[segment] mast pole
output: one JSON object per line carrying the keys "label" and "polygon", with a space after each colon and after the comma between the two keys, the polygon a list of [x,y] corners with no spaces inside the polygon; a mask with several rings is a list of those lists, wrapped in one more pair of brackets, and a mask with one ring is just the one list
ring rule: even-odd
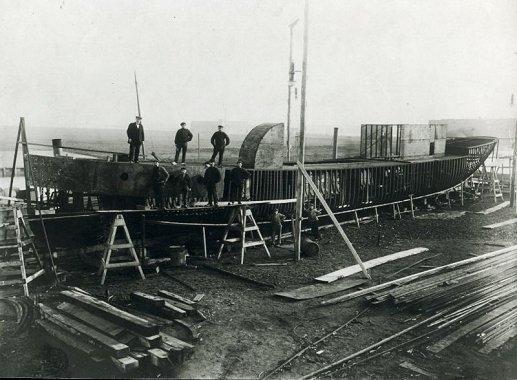
{"label": "mast pole", "polygon": [[[298,156],[298,161],[303,164],[305,157],[305,123],[306,101],[307,62],[308,50],[308,27],[309,5],[309,1],[305,0],[304,15],[303,49],[302,75],[301,90],[301,101],[300,124],[300,134]],[[297,172],[296,197],[296,205],[295,242],[294,257],[295,261],[300,260],[301,246],[301,239],[302,219],[304,200],[304,181],[303,174],[299,168]]]}
{"label": "mast pole", "polygon": [[288,85],[288,96],[286,128],[287,132],[287,161],[290,161],[291,157],[291,129],[290,125],[291,103],[291,90],[294,83],[294,65],[292,57],[293,49],[293,30],[296,24],[298,23],[299,19],[297,19],[289,25],[290,31],[289,59]]}
{"label": "mast pole", "polygon": [[[138,112],[138,116],[141,117],[141,113],[139,101],[138,85],[137,82],[136,72],[135,70],[134,75],[135,84],[136,94],[137,108]],[[142,140],[142,155],[145,160],[145,150],[144,143]]]}

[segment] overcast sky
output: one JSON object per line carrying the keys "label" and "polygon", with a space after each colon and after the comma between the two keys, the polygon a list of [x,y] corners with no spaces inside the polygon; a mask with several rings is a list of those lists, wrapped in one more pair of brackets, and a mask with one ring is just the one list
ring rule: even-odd
{"label": "overcast sky", "polygon": [[[0,116],[3,124],[16,124],[19,116],[25,116],[29,126],[126,127],[136,113],[133,71],[138,75],[142,112],[146,128],[175,128],[180,120],[243,120],[257,122],[284,122],[286,117],[289,23],[303,16],[303,0],[228,1],[210,0],[125,1],[63,0],[18,1],[0,0],[0,52]],[[517,106],[510,107],[510,97],[517,89],[517,0],[467,1],[445,0],[372,1],[368,0],[312,0],[310,10],[307,116],[309,132],[321,132],[335,124],[350,128],[361,123],[406,122],[425,122],[430,119],[491,117],[500,118],[515,116]],[[302,22],[295,29],[295,59],[301,69]]]}

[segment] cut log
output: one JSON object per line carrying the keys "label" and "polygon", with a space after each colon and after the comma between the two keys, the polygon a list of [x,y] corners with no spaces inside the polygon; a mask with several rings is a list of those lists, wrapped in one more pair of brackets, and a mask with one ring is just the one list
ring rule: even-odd
{"label": "cut log", "polygon": [[66,302],[62,302],[62,303],[56,307],[61,311],[74,318],[110,336],[115,338],[121,335],[125,330],[123,327],[87,311],[75,305]]}
{"label": "cut log", "polygon": [[[428,248],[419,247],[408,250],[403,251],[388,255],[364,262],[364,266],[368,269],[382,264],[402,258],[418,254],[424,252],[428,251]],[[361,269],[359,265],[354,265],[352,266],[335,271],[316,278],[315,279],[316,281],[323,282],[327,283],[335,281],[340,278],[342,278],[361,272]]]}
{"label": "cut log", "polygon": [[168,353],[165,351],[159,348],[154,348],[147,350],[151,362],[154,366],[162,368],[168,365],[169,364]]}
{"label": "cut log", "polygon": [[72,334],[47,320],[40,319],[35,321],[47,334],[68,346],[88,356],[91,356],[98,352],[98,349],[92,345],[77,338]]}
{"label": "cut log", "polygon": [[65,290],[67,291],[60,292],[69,302],[80,305],[97,314],[101,315],[115,323],[120,324],[145,336],[155,335],[159,333],[159,329],[157,325],[150,322],[149,321],[124,311],[94,297],[78,292]]}
{"label": "cut log", "polygon": [[288,291],[281,292],[275,293],[275,295],[286,298],[294,300],[304,300],[316,298],[321,297],[338,292],[353,288],[358,286],[367,282],[367,280],[363,279],[356,279],[354,280],[341,280],[337,282],[330,284],[317,284],[306,286]]}
{"label": "cut log", "polygon": [[130,356],[125,356],[127,357],[119,358],[111,357],[112,361],[119,370],[124,373],[137,369],[139,366],[139,361],[136,359]]}
{"label": "cut log", "polygon": [[140,342],[144,347],[149,348],[158,348],[162,342],[162,338],[158,335],[154,335],[152,336],[138,336]]}
{"label": "cut log", "polygon": [[165,300],[161,297],[159,297],[148,294],[141,292],[135,292],[131,293],[130,297],[132,301],[151,306],[154,308],[160,308],[164,306],[165,304]]}
{"label": "cut log", "polygon": [[85,340],[91,344],[96,346],[117,358],[121,358],[129,354],[129,347],[106,335],[105,335],[82,323],[74,320],[53,310],[45,305],[40,303],[38,305],[45,318],[74,335]]}

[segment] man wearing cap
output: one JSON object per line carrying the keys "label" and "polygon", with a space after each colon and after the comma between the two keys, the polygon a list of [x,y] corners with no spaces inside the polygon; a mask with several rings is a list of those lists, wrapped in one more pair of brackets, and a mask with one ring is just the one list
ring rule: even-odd
{"label": "man wearing cap", "polygon": [[212,136],[211,139],[211,143],[213,146],[213,153],[210,161],[214,163],[216,155],[219,155],[218,160],[218,166],[221,166],[223,158],[225,147],[230,144],[230,140],[226,133],[223,130],[223,126],[219,124],[218,129]]}
{"label": "man wearing cap", "polygon": [[205,185],[207,189],[208,201],[208,206],[213,206],[218,207],[218,200],[216,188],[217,183],[219,183],[221,179],[221,175],[218,169],[214,166],[214,162],[212,161],[206,163],[207,167],[204,174],[204,179]]}
{"label": "man wearing cap", "polygon": [[187,171],[186,167],[181,167],[180,172],[180,174],[177,180],[177,184],[179,192],[181,196],[181,200],[182,206],[186,208],[188,205],[188,194],[191,190],[192,185],[190,177],[187,172]]}
{"label": "man wearing cap", "polygon": [[169,174],[167,170],[156,161],[155,166],[153,169],[153,190],[157,207],[160,209],[164,209],[164,188],[169,178]]}
{"label": "man wearing cap", "polygon": [[139,154],[141,145],[144,141],[144,131],[140,116],[136,116],[136,120],[134,123],[130,123],[127,129],[128,143],[130,144],[129,157],[129,162],[138,162]]}
{"label": "man wearing cap", "polygon": [[176,151],[174,160],[173,165],[176,165],[178,161],[180,152],[182,153],[182,159],[181,163],[185,163],[185,159],[187,150],[187,146],[188,142],[192,140],[193,136],[191,132],[186,128],[186,123],[182,122],[180,125],[181,128],[176,132],[175,139]]}
{"label": "man wearing cap", "polygon": [[238,204],[241,204],[243,190],[246,180],[250,178],[250,174],[247,170],[243,168],[243,162],[240,158],[237,162],[237,166],[230,172],[231,183],[230,192],[230,202],[237,200]]}

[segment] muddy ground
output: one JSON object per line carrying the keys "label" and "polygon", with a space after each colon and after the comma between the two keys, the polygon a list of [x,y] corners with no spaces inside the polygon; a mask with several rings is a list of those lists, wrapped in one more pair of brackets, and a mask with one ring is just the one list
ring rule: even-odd
{"label": "muddy ground", "polygon": [[[274,296],[275,292],[313,283],[313,277],[354,264],[353,258],[334,229],[326,229],[320,242],[321,252],[318,257],[291,262],[292,252],[282,248],[271,248],[274,262],[287,262],[288,266],[252,266],[252,262],[267,262],[264,252],[258,249],[248,252],[244,266],[238,265],[238,256],[227,256],[220,265],[226,269],[275,285],[275,289],[265,289],[202,269],[170,269],[177,277],[206,295],[200,303],[207,320],[200,325],[201,337],[192,356],[173,372],[139,374],[145,376],[196,378],[256,378],[304,346],[329,332],[368,306],[360,299],[325,307],[314,307],[321,299],[299,302],[291,302]],[[421,264],[437,266],[472,257],[469,253],[480,254],[498,249],[503,245],[517,244],[517,224],[486,231],[481,226],[514,217],[511,210],[507,208],[489,215],[469,213],[456,219],[444,220],[414,220],[406,213],[401,220],[393,220],[389,214],[381,214],[380,225],[373,222],[356,227],[348,224],[345,229],[363,261],[414,247],[427,247],[430,251],[375,267],[371,272],[374,283],[428,255],[442,254]],[[436,356],[425,350],[425,345],[410,345],[390,353],[333,373],[332,377],[363,378],[412,378],[419,375],[398,366],[401,362],[408,361],[440,378],[515,378],[517,374],[517,339],[512,340],[490,355],[480,354],[473,346],[461,340]],[[411,325],[413,314],[392,306],[372,307],[347,327],[294,360],[272,378],[296,378],[370,345]],[[30,330],[17,337],[10,336],[13,326],[13,320],[5,318],[0,324],[0,376],[58,377],[83,376],[116,377],[117,373],[94,371],[88,362],[75,359],[69,361],[62,351],[48,348],[36,330]],[[179,283],[155,272],[147,272],[147,280],[143,281],[130,272],[110,275],[108,279],[110,293],[122,298],[135,290],[152,292],[163,288],[192,298],[196,293]],[[68,285],[79,286],[97,294],[103,293],[91,268],[69,265]],[[494,201],[471,200],[463,207],[455,203],[452,210],[478,211],[492,206]],[[427,269],[418,265],[401,273],[398,277]],[[393,346],[417,336],[415,331],[387,346]]]}

